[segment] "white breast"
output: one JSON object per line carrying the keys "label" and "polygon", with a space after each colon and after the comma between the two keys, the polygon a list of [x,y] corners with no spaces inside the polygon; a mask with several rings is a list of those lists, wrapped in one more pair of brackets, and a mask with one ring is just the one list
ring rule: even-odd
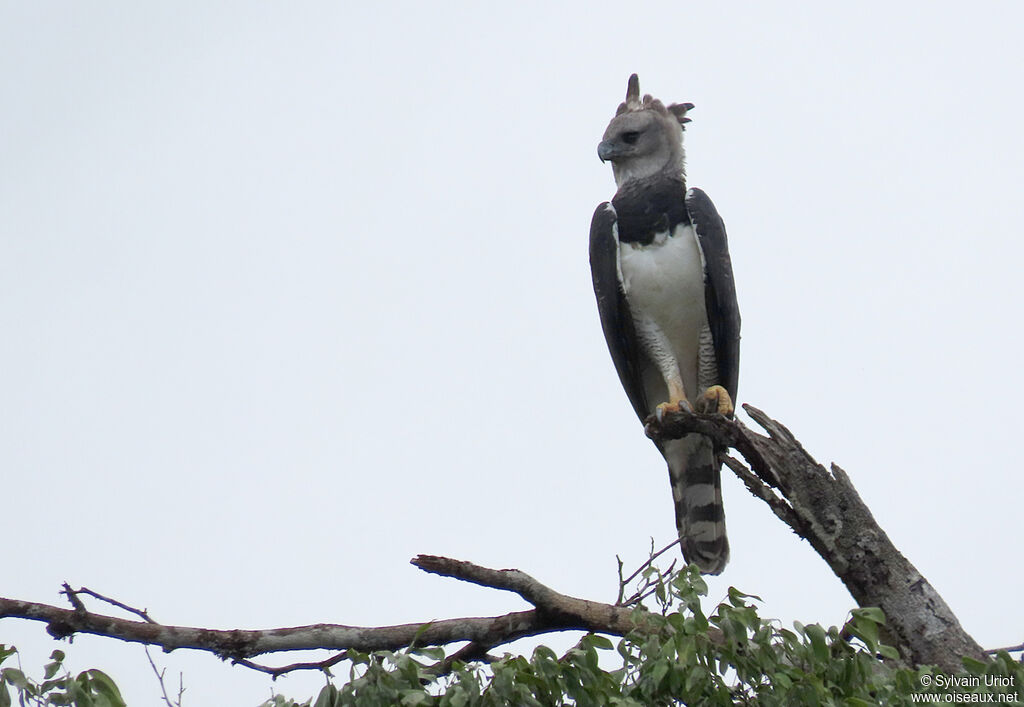
{"label": "white breast", "polygon": [[696,395],[700,332],[707,322],[703,256],[691,225],[678,225],[670,237],[667,233],[659,234],[650,245],[620,244],[619,253],[620,276],[641,345],[667,379],[675,369],[681,378],[688,398],[692,401]]}

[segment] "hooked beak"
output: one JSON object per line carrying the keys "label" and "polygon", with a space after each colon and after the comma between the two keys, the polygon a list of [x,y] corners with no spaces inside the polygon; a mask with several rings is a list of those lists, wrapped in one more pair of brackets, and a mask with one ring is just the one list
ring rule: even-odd
{"label": "hooked beak", "polygon": [[621,154],[620,149],[611,141],[605,141],[601,142],[598,146],[598,156],[602,162],[611,161]]}

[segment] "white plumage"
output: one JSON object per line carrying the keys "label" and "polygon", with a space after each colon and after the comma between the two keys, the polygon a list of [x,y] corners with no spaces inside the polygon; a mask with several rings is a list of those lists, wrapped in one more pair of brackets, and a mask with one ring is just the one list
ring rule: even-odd
{"label": "white plumage", "polygon": [[[697,239],[691,225],[677,225],[671,235],[667,232],[658,233],[650,244],[619,243],[619,268],[622,279],[622,288],[631,311],[638,336],[644,349],[656,364],[667,385],[676,383],[684,390],[691,405],[702,391],[698,390],[698,370],[700,333],[708,325],[704,297],[704,263]],[[667,400],[664,394],[653,399]]]}

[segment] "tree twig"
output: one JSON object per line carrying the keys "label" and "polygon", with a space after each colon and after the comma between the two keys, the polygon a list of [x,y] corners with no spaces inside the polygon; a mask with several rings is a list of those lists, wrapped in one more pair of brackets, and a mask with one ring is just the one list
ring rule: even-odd
{"label": "tree twig", "polygon": [[65,595],[76,611],[81,612],[88,612],[83,602],[78,597],[76,592],[71,588],[69,583],[65,582],[62,585],[62,589],[61,594]]}
{"label": "tree twig", "polygon": [[148,649],[148,646],[144,646],[144,651],[151,667],[158,680],[164,703],[169,707],[181,707],[181,699],[184,691],[183,680],[179,674],[179,682],[180,686],[176,703],[172,702],[167,693],[164,681],[164,677],[167,669],[159,670]]}
{"label": "tree twig", "polygon": [[[84,594],[138,616],[148,623],[158,623],[150,617],[146,610],[141,610],[100,594],[90,589],[84,587],[72,591],[66,582],[64,594],[70,593],[69,597]],[[81,609],[84,610],[84,604]]]}
{"label": "tree twig", "polygon": [[[620,583],[624,586],[626,585],[634,579],[644,570],[648,567],[651,566],[656,559],[670,549],[679,544],[680,540],[678,538],[656,552],[653,552],[647,560],[640,565],[631,575]],[[653,551],[653,539],[652,541],[652,551]]]}

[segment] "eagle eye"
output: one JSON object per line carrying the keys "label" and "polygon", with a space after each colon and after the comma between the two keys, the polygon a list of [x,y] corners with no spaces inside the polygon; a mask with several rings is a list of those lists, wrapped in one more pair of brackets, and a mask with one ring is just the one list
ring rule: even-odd
{"label": "eagle eye", "polygon": [[629,145],[635,145],[640,135],[639,131],[629,131],[622,133],[621,137],[624,142]]}

